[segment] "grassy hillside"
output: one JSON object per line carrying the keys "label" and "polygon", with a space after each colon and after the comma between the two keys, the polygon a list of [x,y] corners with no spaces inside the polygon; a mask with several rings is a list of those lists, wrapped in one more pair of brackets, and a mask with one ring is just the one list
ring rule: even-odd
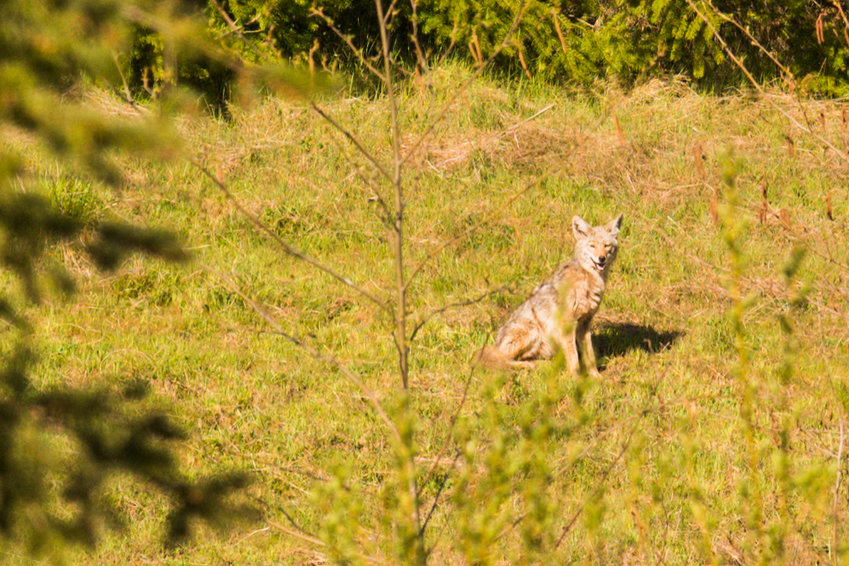
{"label": "grassy hillside", "polygon": [[[191,436],[183,463],[196,474],[235,467],[252,473],[251,495],[263,518],[218,535],[204,531],[192,545],[165,552],[157,542],[165,510],[141,486],[115,483],[108,499],[119,504],[127,524],[123,534],[106,533],[97,551],[72,550],[69,560],[106,564],[316,564],[331,560],[398,563],[405,500],[390,434],[362,391],[335,367],[282,337],[257,311],[258,306],[286,332],[344,364],[380,401],[403,434],[413,431],[423,515],[439,497],[425,532],[433,563],[521,563],[734,563],[781,555],[790,564],[847,558],[845,451],[849,277],[845,164],[792,126],[779,107],[842,149],[849,141],[849,126],[842,102],[796,101],[787,95],[708,97],[677,83],[651,83],[626,94],[612,87],[583,95],[527,84],[500,86],[481,79],[459,95],[406,165],[406,273],[425,261],[410,287],[410,329],[423,322],[412,343],[410,397],[402,395],[389,316],[350,287],[288,255],[192,164],[126,163],[133,183],[119,194],[62,175],[46,156],[32,155],[29,167],[46,174],[45,193],[66,211],[173,228],[183,236],[195,259],[181,266],[136,259],[108,278],[97,274],[73,245],[62,250],[62,259],[84,278],[73,300],[44,304],[35,314],[41,383],[125,383],[142,377]],[[191,155],[221,178],[244,208],[279,236],[383,300],[391,300],[396,276],[375,190],[392,199],[366,159],[311,108],[293,101],[269,100],[234,111],[231,123],[193,115],[180,124]],[[603,379],[573,379],[555,362],[510,375],[471,370],[469,360],[535,285],[571,253],[570,219],[575,213],[598,224],[624,212],[619,256],[594,331]],[[408,87],[399,98],[405,151],[410,149],[467,75],[461,68],[434,70],[429,88]],[[384,99],[332,98],[320,104],[383,162],[391,153],[388,107]],[[742,274],[736,275],[727,240],[729,222],[738,222]],[[796,247],[808,250],[797,274],[786,282],[781,270]],[[731,210],[722,171],[734,167],[739,204]],[[806,300],[793,303],[804,286],[810,287]]]}

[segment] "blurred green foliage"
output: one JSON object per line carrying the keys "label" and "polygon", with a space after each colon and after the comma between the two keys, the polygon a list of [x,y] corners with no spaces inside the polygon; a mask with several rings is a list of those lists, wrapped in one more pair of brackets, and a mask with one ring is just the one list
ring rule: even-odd
{"label": "blurred green foliage", "polygon": [[[61,300],[50,288],[69,293],[75,289],[74,277],[57,262],[54,251],[61,245],[73,246],[101,270],[115,270],[129,254],[138,253],[178,262],[189,256],[172,233],[113,220],[104,214],[91,187],[97,184],[116,187],[124,182],[120,160],[132,156],[167,158],[180,154],[179,139],[169,121],[169,109],[182,107],[187,91],[174,87],[163,93],[160,112],[142,111],[136,117],[116,116],[85,100],[85,84],[124,86],[120,54],[129,52],[141,26],[152,31],[174,56],[191,61],[200,57],[229,69],[233,60],[207,39],[206,21],[191,2],[130,2],[106,0],[46,1],[11,0],[4,3],[0,24],[0,252],[4,285],[0,289],[0,520],[0,537],[29,550],[61,554],[62,543],[72,541],[93,545],[102,526],[120,526],[117,513],[103,497],[104,487],[112,478],[132,478],[169,500],[167,539],[175,543],[188,536],[190,520],[198,516],[216,523],[248,512],[248,507],[229,503],[229,494],[246,484],[246,475],[227,473],[207,478],[189,478],[177,464],[176,451],[183,434],[153,401],[146,399],[146,382],[138,377],[131,387],[81,388],[60,384],[44,389],[32,374],[38,366],[32,343],[33,329],[27,313],[33,304]],[[52,202],[40,196],[45,186],[42,169],[25,157],[46,147],[56,156],[59,168]]]}
{"label": "blurred green foliage", "polygon": [[[716,89],[740,85],[745,79],[695,9],[707,18],[758,80],[769,81],[780,77],[781,71],[751,38],[781,61],[810,92],[840,96],[846,93],[846,60],[849,49],[847,26],[837,6],[810,1],[762,2],[687,0],[529,0],[419,0],[415,11],[410,2],[395,2],[391,23],[394,54],[409,65],[415,64],[415,47],[410,38],[415,22],[424,52],[437,55],[446,53],[475,62],[496,54],[495,68],[514,75],[523,74],[558,83],[587,84],[603,76],[629,83],[650,77],[678,73],[689,77],[702,87]],[[347,45],[312,8],[319,8],[341,34],[348,37],[366,56],[377,55],[378,33],[372,0],[210,0],[208,11],[210,26],[219,37],[234,38],[233,24],[244,32],[241,38],[271,54],[285,58],[311,59],[330,68],[347,65],[350,70],[358,69]],[[136,50],[135,66],[156,68],[154,53]],[[519,10],[522,14],[514,34],[507,37]],[[724,14],[740,24],[747,33],[723,18]]]}

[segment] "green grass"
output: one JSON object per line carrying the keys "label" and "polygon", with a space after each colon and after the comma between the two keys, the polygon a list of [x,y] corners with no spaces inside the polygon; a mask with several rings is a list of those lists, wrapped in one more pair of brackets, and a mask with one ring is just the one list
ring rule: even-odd
{"label": "green grass", "polygon": [[[444,477],[448,486],[427,530],[433,563],[464,563],[473,538],[492,527],[489,557],[501,563],[538,559],[548,563],[726,563],[761,556],[767,542],[745,518],[755,504],[764,510],[758,526],[784,529],[784,559],[791,564],[832,560],[833,522],[845,556],[846,481],[832,506],[837,477],[842,408],[836,392],[848,378],[846,165],[828,156],[813,138],[800,136],[765,99],[700,96],[679,83],[651,83],[627,94],[611,87],[589,96],[538,85],[517,89],[479,81],[459,98],[406,168],[406,264],[408,272],[433,251],[502,208],[481,228],[435,255],[411,285],[410,316],[414,324],[438,308],[496,291],[485,299],[432,316],[412,344],[410,402],[421,481],[432,465],[438,473],[422,489],[425,512]],[[286,254],[256,228],[198,171],[185,163],[128,163],[131,185],[116,193],[64,176],[42,155],[28,166],[50,179],[43,190],[59,207],[81,217],[117,218],[176,230],[194,255],[184,266],[132,258],[115,274],[101,277],[72,245],[57,256],[79,277],[79,293],[65,301],[49,301],[35,310],[40,384],[120,384],[141,378],[190,436],[182,460],[192,475],[237,467],[253,474],[250,494],[262,508],[261,520],[218,534],[205,529],[185,548],[164,551],[158,539],[166,509],[140,486],[116,481],[107,497],[122,504],[128,527],[119,534],[105,529],[97,550],[69,549],[69,561],[105,564],[308,564],[336,557],[333,551],[287,534],[290,515],[305,531],[384,562],[396,562],[395,465],[389,435],[359,390],[338,371],[279,336],[216,272],[226,273],[288,331],[348,366],[400,420],[402,401],[388,316],[349,288]],[[367,161],[321,118],[299,103],[271,99],[233,112],[232,123],[194,116],[179,125],[191,154],[223,178],[238,200],[275,233],[380,297],[391,301],[395,276],[387,233],[366,180],[376,178]],[[594,331],[604,379],[597,383],[573,379],[550,363],[509,377],[469,371],[469,360],[535,285],[571,253],[570,218],[576,213],[597,224],[620,212],[625,214],[620,253]],[[740,161],[738,218],[746,220],[742,293],[753,297],[743,316],[755,406],[752,421],[757,468],[751,471],[741,422],[735,335],[727,314],[733,302],[726,289],[730,257],[710,208],[714,193],[724,202],[720,168],[727,151]],[[385,163],[391,154],[386,100],[339,99],[322,104]],[[432,95],[409,86],[399,98],[405,147],[409,147],[465,75],[462,68],[434,70]],[[803,308],[793,312],[793,375],[784,386],[776,379],[786,343],[777,316],[792,311],[780,271],[793,247],[809,248],[797,278],[813,288]],[[826,114],[824,136],[841,146],[849,133],[837,102],[803,101],[811,115]],[[538,556],[513,520],[540,501],[546,505]],[[471,384],[455,432],[448,430],[470,374]],[[584,509],[558,548],[553,545],[563,525],[578,509]],[[769,211],[763,224],[757,220],[763,182],[767,182]],[[776,104],[797,115],[800,109],[788,96],[770,95]],[[784,453],[790,460],[789,478],[781,480],[774,463]],[[692,156],[697,144],[705,154],[703,180]],[[544,174],[550,175],[510,204],[509,198]],[[825,193],[830,190],[833,222],[826,217]],[[790,433],[787,447],[779,450],[782,426]],[[797,142],[791,156],[784,136],[790,132]],[[539,432],[540,419],[550,419],[550,432]],[[547,474],[543,485],[534,487],[535,474]],[[440,453],[447,434],[458,438]]]}

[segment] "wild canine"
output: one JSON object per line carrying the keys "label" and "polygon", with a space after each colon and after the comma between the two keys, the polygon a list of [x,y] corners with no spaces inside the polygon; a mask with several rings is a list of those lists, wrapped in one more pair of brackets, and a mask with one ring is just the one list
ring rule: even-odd
{"label": "wild canine", "polygon": [[[618,250],[618,239],[622,218],[621,214],[605,225],[593,227],[576,215],[572,220],[572,228],[576,243],[573,257],[536,288],[527,300],[519,306],[497,333],[494,345],[485,347],[476,353],[475,359],[483,365],[497,368],[528,367],[533,365],[533,360],[550,359],[558,347],[563,350],[568,369],[573,375],[578,373],[581,361],[588,374],[599,376],[590,333],[590,324],[599,307],[605,289],[607,277]],[[579,362],[578,348],[582,349]]]}

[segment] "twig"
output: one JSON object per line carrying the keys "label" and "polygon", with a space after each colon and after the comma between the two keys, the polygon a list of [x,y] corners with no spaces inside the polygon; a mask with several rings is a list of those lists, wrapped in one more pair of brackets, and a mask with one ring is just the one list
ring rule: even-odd
{"label": "twig", "polygon": [[832,526],[833,530],[832,537],[832,543],[830,551],[834,560],[834,564],[838,564],[838,557],[837,550],[839,530],[838,510],[839,508],[839,494],[842,478],[842,474],[841,469],[845,435],[844,434],[844,421],[842,409],[838,409],[838,415],[840,430],[840,436],[838,450],[836,458],[836,478],[833,497],[833,507]]}
{"label": "twig", "polygon": [[[382,221],[387,227],[391,228],[393,221],[392,214],[385,200],[380,194],[377,189],[375,180],[367,178],[360,170],[360,165],[355,163],[347,153],[343,151],[341,154],[353,170],[355,175],[361,179],[366,186],[370,189],[373,200],[377,202],[383,213],[380,217]],[[340,145],[340,149],[343,147]]]}
{"label": "twig", "polygon": [[418,32],[418,23],[417,0],[410,0],[412,15],[411,21],[412,25],[411,39],[413,43],[417,59],[417,63],[422,73],[428,72],[428,67],[427,60],[423,52],[419,41]]}
{"label": "twig", "polygon": [[[599,495],[602,487],[606,482],[615,465],[619,462],[626,452],[629,447],[634,434],[641,424],[638,419],[634,424],[620,450],[614,459],[602,473],[597,486],[592,495],[594,497]],[[563,541],[565,537],[584,510],[585,506],[582,504],[574,513],[563,528],[555,544],[553,548],[557,549]]]}
{"label": "twig", "polygon": [[[407,286],[405,282],[403,247],[404,208],[405,204],[402,181],[402,166],[398,112],[392,76],[392,61],[386,15],[383,9],[382,0],[374,0],[378,17],[384,68],[384,79],[390,110],[393,165],[391,180],[395,196],[394,236],[392,244],[396,276],[395,344],[398,354],[399,371],[404,390],[408,389],[409,381],[409,351],[406,334],[406,296]],[[416,554],[422,564],[426,562],[424,539],[421,520],[421,512],[413,447],[409,447],[405,464],[408,481],[407,487],[413,506],[410,519],[416,530],[418,550]],[[393,10],[395,0],[389,5],[389,13]]]}
{"label": "twig", "polygon": [[[361,49],[358,49],[353,43],[350,36],[342,33],[334,24],[333,20],[325,14],[320,7],[316,8],[311,9],[310,15],[320,17],[325,23],[339,38],[343,40],[351,51],[366,68],[382,82],[386,83],[386,77],[366,59]],[[381,18],[381,27],[385,25]]]}
{"label": "twig", "polygon": [[742,71],[757,90],[763,94],[764,90],[751,74],[739,58],[733,53],[724,39],[712,23],[696,6],[693,0],[686,0],[687,2],[694,11],[705,23],[711,31],[726,53],[732,60]]}
{"label": "twig", "polygon": [[402,438],[398,430],[385,411],[374,393],[366,387],[364,383],[337,359],[333,355],[322,353],[302,340],[286,332],[278,322],[262,307],[241,290],[234,280],[209,266],[204,266],[208,271],[216,275],[227,283],[233,291],[249,304],[253,310],[269,323],[276,333],[282,336],[295,345],[303,349],[315,359],[332,365],[359,389],[368,400],[380,418],[392,433],[397,442],[402,446]]}
{"label": "twig", "polygon": [[494,289],[492,289],[474,298],[449,304],[431,311],[415,326],[413,331],[410,336],[409,341],[412,342],[415,338],[419,330],[429,321],[434,317],[453,308],[457,308],[474,304],[479,302],[497,293],[509,288],[508,286],[504,285]]}
{"label": "twig", "polygon": [[790,80],[791,84],[795,84],[795,78],[792,72],[785,66],[779,62],[777,58],[758,41],[747,29],[734,19],[721,12],[712,4],[711,0],[704,0],[710,6],[714,13],[724,20],[732,24],[745,34],[752,44],[765,54]]}
{"label": "twig", "polygon": [[256,227],[268,236],[288,254],[322,271],[351,288],[370,300],[379,307],[391,315],[392,311],[386,303],[361,286],[355,283],[350,279],[338,273],[337,271],[295,248],[271,229],[245,208],[222,181],[207,168],[195,160],[190,158],[190,163],[211,180],[215,185],[234,205],[240,213],[244,216]]}
{"label": "twig", "polygon": [[118,59],[117,53],[113,52],[112,57],[122,82],[123,88],[123,94],[126,102],[132,107],[137,109],[137,105],[133,99],[126,77]]}
{"label": "twig", "polygon": [[[435,471],[437,465],[450,444],[452,437],[452,433],[458,419],[460,413],[467,399],[470,386],[474,372],[474,366],[472,366],[465,384],[462,396],[451,418],[445,440],[437,455],[422,484],[427,484]],[[432,505],[421,528],[422,535],[431,517],[437,506],[441,494],[445,486],[445,480],[440,486],[434,498]],[[452,460],[449,470],[453,469],[461,453],[458,451]]]}
{"label": "twig", "polygon": [[487,60],[482,62],[476,70],[454,93],[448,100],[440,111],[435,119],[431,120],[429,125],[412,145],[406,155],[403,159],[402,164],[406,163],[416,152],[419,147],[449,111],[457,99],[468,87],[471,83],[475,81],[507,45],[515,32],[523,15],[526,4],[526,0],[521,0],[517,9],[516,15],[508,31],[500,44],[490,56]]}
{"label": "twig", "polygon": [[240,38],[244,39],[243,32],[243,28],[235,23],[235,22],[217,0],[211,0],[212,4],[230,29],[233,32],[240,36]]}
{"label": "twig", "polygon": [[[447,484],[447,477],[441,483],[434,497],[434,499],[419,531],[419,536],[423,536],[426,529],[433,514],[438,506],[439,500]],[[449,467],[449,471],[454,468],[462,452],[458,451],[454,456]]]}
{"label": "twig", "polygon": [[533,180],[520,190],[506,200],[501,206],[497,208],[479,222],[463,231],[463,232],[440,245],[426,256],[412,271],[407,281],[408,286],[427,263],[446,248],[467,237],[479,229],[485,224],[491,220],[523,195],[543,181],[551,176],[560,170],[545,172]]}
{"label": "twig", "polygon": [[[686,0],[695,13],[704,21],[731,60],[740,68],[754,88],[761,94],[765,94],[763,87],[756,81],[740,59],[736,56],[711,22],[696,6],[692,0]],[[843,161],[849,164],[849,156],[842,151],[832,143],[822,136],[814,132],[812,128],[801,123],[787,111],[768,98],[765,98],[769,104],[791,122],[796,127],[806,133],[814,137],[828,148]]]}
{"label": "twig", "polygon": [[273,528],[289,535],[317,546],[326,546],[325,542],[312,536],[294,530],[272,520],[266,520],[269,526],[273,527]]}

